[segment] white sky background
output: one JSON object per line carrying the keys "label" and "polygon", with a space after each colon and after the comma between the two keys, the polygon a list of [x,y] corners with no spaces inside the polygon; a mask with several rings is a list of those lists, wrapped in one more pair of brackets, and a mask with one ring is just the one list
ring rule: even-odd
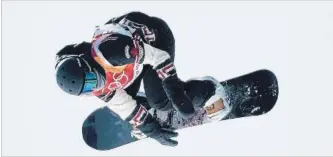
{"label": "white sky background", "polygon": [[[111,2],[106,1],[100,2],[64,2],[14,2],[4,1],[2,11],[2,31],[3,83],[2,121],[3,155],[31,155],[35,156],[58,155],[96,156],[109,155],[155,155],[159,156],[182,155],[333,155],[332,99],[333,7],[333,2],[163,2]],[[110,151],[102,152],[94,150],[84,144],[81,133],[81,125],[86,116],[96,108],[104,104],[96,98],[78,98],[64,94],[56,84],[54,74],[54,55],[63,45],[91,39],[95,25],[102,24],[111,18],[133,10],[143,11],[148,14],[163,18],[170,26],[176,38],[176,64],[179,74],[182,79],[207,75],[211,75],[223,80],[262,68],[270,69],[279,77],[280,95],[276,106],[268,115],[257,117],[240,119],[186,129],[180,131],[179,146],[175,148],[165,147],[150,139],[142,141]]]}

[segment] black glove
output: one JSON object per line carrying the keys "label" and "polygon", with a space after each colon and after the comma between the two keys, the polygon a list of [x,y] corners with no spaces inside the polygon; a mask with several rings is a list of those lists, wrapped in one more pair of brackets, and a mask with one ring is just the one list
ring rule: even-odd
{"label": "black glove", "polygon": [[160,144],[168,146],[177,146],[178,144],[178,142],[170,138],[173,138],[178,136],[178,134],[174,129],[168,128],[164,128],[154,119],[149,122],[145,123],[145,124],[138,127],[138,129],[144,133],[147,136],[154,139],[160,143]]}
{"label": "black glove", "polygon": [[177,146],[178,142],[170,138],[177,137],[179,133],[175,132],[175,129],[169,128],[163,128],[157,121],[142,105],[138,105],[135,109],[131,115],[131,116],[126,119],[133,127],[138,129],[144,134],[149,137],[154,139],[160,143],[160,144],[168,146]]}

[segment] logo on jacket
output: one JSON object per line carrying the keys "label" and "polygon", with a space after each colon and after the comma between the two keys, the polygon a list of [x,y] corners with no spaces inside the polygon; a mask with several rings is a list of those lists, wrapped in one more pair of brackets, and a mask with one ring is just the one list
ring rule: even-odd
{"label": "logo on jacket", "polygon": [[125,85],[129,82],[129,78],[126,74],[125,71],[120,72],[122,73],[113,73],[112,78],[113,79],[110,83],[108,88],[112,90],[123,89]]}

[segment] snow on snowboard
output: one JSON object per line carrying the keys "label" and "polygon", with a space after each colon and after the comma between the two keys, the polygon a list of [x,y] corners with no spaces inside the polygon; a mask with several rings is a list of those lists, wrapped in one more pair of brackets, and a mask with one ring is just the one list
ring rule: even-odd
{"label": "snow on snowboard", "polygon": [[[232,108],[230,114],[221,121],[225,120],[245,117],[262,115],[270,111],[274,106],[277,100],[279,92],[278,89],[278,84],[276,76],[271,71],[263,69],[227,80],[220,83],[224,86],[228,101]],[[139,140],[132,135],[132,126],[127,122],[122,120],[106,106],[96,110],[89,115],[84,122],[82,128],[82,133],[85,143],[91,147],[98,150],[109,150]],[[203,109],[197,109],[194,117],[187,119],[182,118],[176,111],[163,112],[154,110],[149,110],[159,121],[163,125],[174,127],[178,129],[200,125],[208,123],[205,113]],[[147,104],[144,95],[139,95],[138,97],[142,102]]]}

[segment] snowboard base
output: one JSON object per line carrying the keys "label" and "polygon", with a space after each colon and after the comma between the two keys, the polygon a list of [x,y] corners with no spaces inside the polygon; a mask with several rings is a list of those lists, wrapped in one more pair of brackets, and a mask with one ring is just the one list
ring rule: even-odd
{"label": "snowboard base", "polygon": [[[227,99],[226,100],[233,110],[221,121],[227,120],[252,116],[257,116],[262,115],[270,111],[276,103],[279,94],[277,78],[270,70],[260,70],[220,82],[223,85]],[[132,126],[127,122],[122,120],[106,106],[96,110],[89,115],[83,123],[82,132],[85,143],[94,149],[101,150],[109,150],[140,140],[132,136]],[[181,117],[179,113],[173,110],[171,111],[165,112],[154,110],[149,111],[157,118],[161,125],[172,127],[179,129],[210,123],[203,109],[197,107],[195,116],[186,119]]]}

